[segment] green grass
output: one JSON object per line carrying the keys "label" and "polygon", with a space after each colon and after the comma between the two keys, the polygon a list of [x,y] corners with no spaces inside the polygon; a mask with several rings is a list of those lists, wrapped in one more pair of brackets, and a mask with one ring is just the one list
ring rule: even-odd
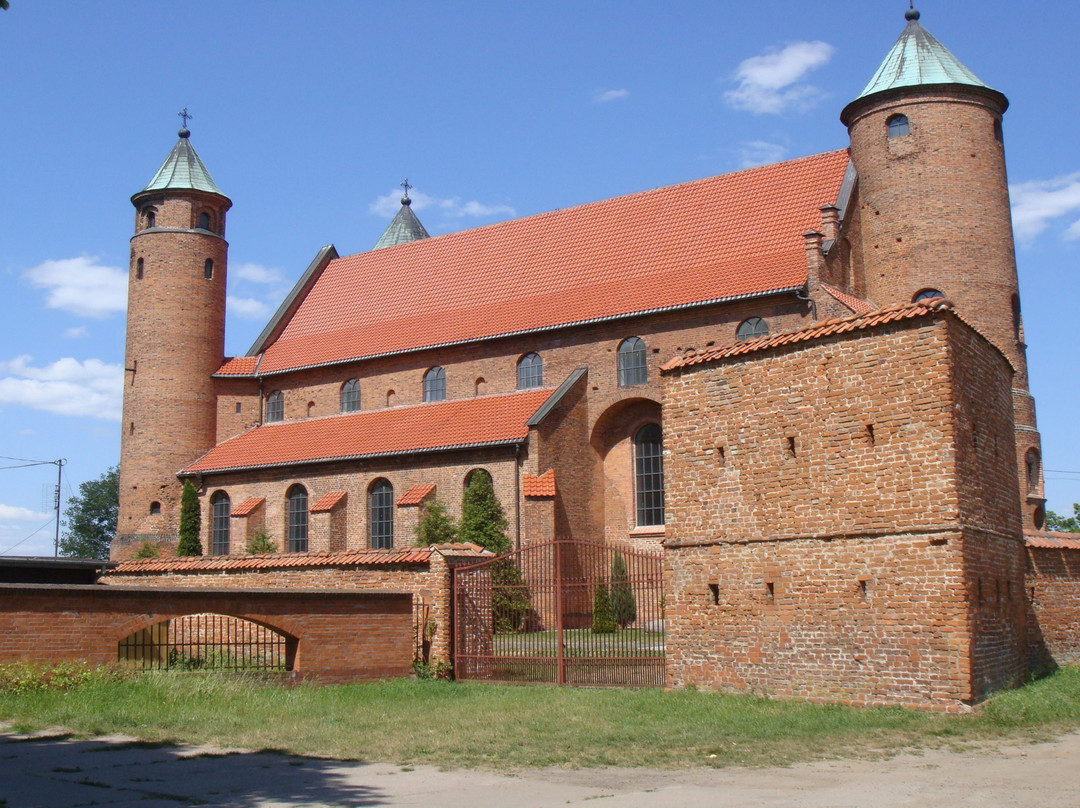
{"label": "green grass", "polygon": [[999,694],[972,715],[942,715],[895,708],[859,709],[683,690],[554,688],[404,680],[354,685],[285,687],[249,675],[193,673],[100,674],[65,678],[63,687],[0,688],[0,718],[21,731],[60,725],[80,734],[124,733],[155,742],[209,743],[367,761],[493,769],[616,766],[687,767],[782,764],[819,758],[889,754],[906,748],[1045,738],[1080,727],[1080,667],[1069,667],[1022,689]]}

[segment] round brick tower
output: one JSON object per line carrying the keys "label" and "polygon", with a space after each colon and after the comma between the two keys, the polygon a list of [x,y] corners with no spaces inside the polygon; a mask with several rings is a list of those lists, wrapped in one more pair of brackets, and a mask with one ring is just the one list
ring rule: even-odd
{"label": "round brick tower", "polygon": [[1007,97],[984,84],[919,23],[919,11],[908,10],[906,27],[868,86],[840,114],[849,130],[852,157],[858,176],[858,216],[865,297],[879,305],[907,302],[939,292],[954,302],[960,314],[1008,357],[1015,370],[1013,395],[1024,529],[1042,529],[1044,517],[1040,440],[1035,421],[1035,406],[1029,390],[1003,143],[1002,116],[1008,105]]}
{"label": "round brick tower", "polygon": [[176,544],[181,486],[175,475],[216,443],[216,400],[212,375],[223,362],[226,288],[227,243],[225,239],[225,216],[232,202],[220,192],[189,141],[189,129],[181,128],[177,144],[147,186],[131,198],[136,211],[135,233],[131,240],[117,540],[113,543],[113,558],[128,557],[140,541]]}

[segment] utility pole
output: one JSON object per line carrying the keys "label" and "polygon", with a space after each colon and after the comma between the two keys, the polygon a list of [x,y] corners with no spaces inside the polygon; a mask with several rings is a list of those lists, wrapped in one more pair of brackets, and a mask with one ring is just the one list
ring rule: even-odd
{"label": "utility pole", "polygon": [[67,460],[62,458],[52,462],[56,464],[58,474],[54,502],[55,502],[56,519],[54,545],[54,557],[58,557],[59,553],[59,544],[61,513],[62,469]]}

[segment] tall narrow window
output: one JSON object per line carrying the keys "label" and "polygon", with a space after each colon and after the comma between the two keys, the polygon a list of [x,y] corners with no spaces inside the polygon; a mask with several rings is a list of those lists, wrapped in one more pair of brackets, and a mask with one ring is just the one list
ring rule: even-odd
{"label": "tall narrow window", "polygon": [[214,264],[213,259],[207,258],[204,263],[204,279],[212,279],[214,272]]}
{"label": "tall narrow window", "polygon": [[287,491],[287,552],[307,552],[308,546],[308,497],[306,489],[301,485],[294,485]]}
{"label": "tall narrow window", "polygon": [[446,399],[446,378],[444,369],[440,367],[434,367],[426,371],[423,382],[423,398],[424,402],[429,402],[442,401]]}
{"label": "tall narrow window", "polygon": [[223,491],[218,491],[211,497],[211,555],[228,555],[230,551],[230,524],[231,504],[229,496]]}
{"label": "tall narrow window", "polygon": [[910,131],[909,120],[905,115],[899,114],[890,117],[887,122],[887,130],[889,138],[907,135]]}
{"label": "tall narrow window", "polygon": [[148,208],[145,212],[145,220],[147,228],[154,228],[156,225],[156,213],[153,208]]}
{"label": "tall narrow window", "polygon": [[1040,477],[1039,458],[1038,452],[1034,449],[1029,449],[1025,456],[1027,490],[1029,494],[1037,491]]}
{"label": "tall narrow window", "polygon": [[517,389],[528,389],[543,387],[543,363],[541,357],[535,353],[528,353],[519,360],[517,368]]}
{"label": "tall narrow window", "polygon": [[386,479],[379,479],[373,483],[369,491],[369,513],[370,547],[374,549],[391,549],[393,545],[393,487]]}
{"label": "tall narrow window", "polygon": [[138,258],[136,264],[136,278],[141,280],[144,276],[144,258]]}
{"label": "tall narrow window", "polygon": [[206,212],[200,212],[198,219],[198,228],[206,230],[210,230],[210,215]]}
{"label": "tall narrow window", "polygon": [[737,328],[736,336],[738,341],[745,341],[769,335],[769,331],[767,323],[761,317],[752,317],[743,321]]}
{"label": "tall narrow window", "polygon": [[266,423],[283,421],[284,417],[284,397],[282,391],[274,391],[267,397],[266,406]]}
{"label": "tall narrow window", "polygon": [[647,424],[637,431],[634,437],[635,486],[637,526],[659,526],[664,524],[664,501],[662,455],[662,435],[660,426],[656,424]]}
{"label": "tall narrow window", "polygon": [[345,413],[359,411],[361,408],[361,393],[360,382],[356,379],[350,379],[342,385],[340,397],[340,406],[341,412]]}
{"label": "tall narrow window", "polygon": [[639,337],[631,337],[624,340],[618,347],[618,386],[623,387],[644,384],[648,381],[645,344]]}

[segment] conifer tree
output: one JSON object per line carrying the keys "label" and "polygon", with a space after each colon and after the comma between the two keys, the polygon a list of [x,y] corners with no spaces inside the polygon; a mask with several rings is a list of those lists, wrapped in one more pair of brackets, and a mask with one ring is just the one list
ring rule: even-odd
{"label": "conifer tree", "polygon": [[437,499],[424,508],[422,517],[415,529],[417,538],[416,545],[422,547],[453,542],[457,536],[458,528],[442,503]]}
{"label": "conifer tree", "polygon": [[611,578],[612,582],[611,595],[611,605],[615,622],[621,628],[625,628],[636,620],[636,600],[629,579],[626,562],[621,553],[616,551],[614,555]]}
{"label": "conifer tree", "polygon": [[501,504],[495,495],[491,477],[488,473],[482,470],[477,470],[472,473],[463,496],[462,515],[458,536],[461,541],[474,543],[498,555],[508,552],[510,548],[510,541],[507,532],[508,524]]}
{"label": "conifer tree", "polygon": [[199,538],[201,525],[201,513],[196,489],[190,480],[185,480],[182,489],[179,529],[179,541],[177,549],[177,556],[191,556],[202,555],[203,551]]}
{"label": "conifer tree", "polygon": [[593,616],[591,631],[595,634],[606,634],[615,633],[616,627],[612,606],[610,593],[606,583],[600,582],[596,587],[594,595]]}

